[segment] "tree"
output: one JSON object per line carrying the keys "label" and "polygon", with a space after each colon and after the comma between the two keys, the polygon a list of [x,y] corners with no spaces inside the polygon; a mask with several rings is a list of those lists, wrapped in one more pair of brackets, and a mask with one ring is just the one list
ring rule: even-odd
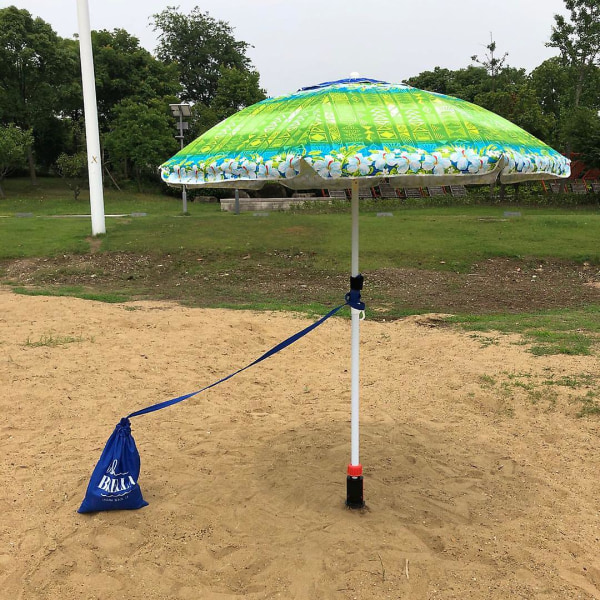
{"label": "tree", "polygon": [[159,166],[177,150],[177,144],[173,134],[173,122],[167,106],[164,102],[156,99],[151,100],[144,104],[127,98],[114,108],[114,117],[111,123],[111,130],[105,135],[105,146],[114,160],[119,160],[126,164],[130,164],[133,168],[140,192],[142,188],[142,179],[145,174],[155,177]]}
{"label": "tree", "polygon": [[571,13],[569,22],[561,15],[555,15],[555,21],[550,39],[546,46],[557,48],[560,52],[561,59],[564,65],[573,68],[575,72],[574,106],[579,107],[585,78],[593,67],[598,65],[600,54],[600,3],[596,0],[565,0],[566,7]]}
{"label": "tree", "polygon": [[572,101],[569,100],[572,90],[570,83],[569,69],[565,68],[558,57],[547,60],[533,70],[530,77],[531,83],[543,111],[547,114],[551,114],[558,118],[564,107],[572,105]]}
{"label": "tree", "polygon": [[543,140],[547,140],[554,130],[556,121],[554,115],[544,112],[539,104],[537,92],[532,86],[530,79],[524,70],[506,66],[494,73],[494,82],[491,74],[483,67],[470,66],[464,69],[453,71],[437,67],[432,71],[426,71],[408,80],[409,84],[422,89],[442,93],[475,103],[511,121]]}
{"label": "tree", "polygon": [[[183,87],[181,99],[188,102],[199,103],[210,106],[218,91],[219,81],[222,75],[222,69],[235,69],[240,72],[251,72],[251,61],[246,55],[249,44],[235,39],[232,28],[228,23],[214,19],[206,12],[202,12],[196,6],[189,15],[180,14],[175,7],[169,7],[160,13],[154,15],[154,30],[160,32],[157,56],[168,64],[176,64],[179,71],[180,81]],[[254,84],[258,89],[258,80]]]}
{"label": "tree", "polygon": [[450,95],[458,97],[473,103],[475,98],[478,94],[491,89],[490,81],[489,75],[483,67],[476,67],[471,65],[467,67],[453,72],[451,83],[449,90]]}
{"label": "tree", "polygon": [[122,29],[116,29],[111,32],[106,30],[92,32],[92,39],[96,84],[96,93],[101,123],[104,129],[108,127],[114,108],[127,99],[145,103],[155,99],[174,99],[181,89],[178,79],[178,71],[175,65],[168,65],[158,60],[139,45],[139,40]]}
{"label": "tree", "polygon": [[485,47],[489,52],[485,54],[485,58],[480,60],[477,55],[471,56],[471,60],[483,66],[491,77],[492,92],[496,91],[496,79],[498,75],[502,70],[509,52],[507,52],[499,58],[495,55],[496,48],[496,44],[492,37],[492,33],[490,33],[490,44]]}
{"label": "tree", "polygon": [[437,67],[432,71],[427,71],[420,74],[407,80],[408,84],[423,90],[432,91],[445,94],[473,102],[475,97],[481,93],[490,90],[489,76],[483,67],[470,66],[463,69],[453,71]]}
{"label": "tree", "polygon": [[255,71],[248,71],[232,68],[222,67],[216,93],[211,106],[220,121],[244,108],[265,99],[265,93],[259,86],[259,74]]}
{"label": "tree", "polygon": [[579,93],[579,107],[575,107],[576,82],[578,77],[576,69],[570,66],[564,65],[560,57],[554,57],[546,61],[532,71],[530,78],[530,84],[533,89],[544,114],[554,119],[555,124],[550,133],[549,138],[544,140],[554,147],[561,148],[567,148],[578,145],[576,140],[571,140],[573,129],[569,122],[578,109],[585,107],[595,113],[600,109],[600,98],[598,94],[600,87],[600,68],[595,66],[590,68],[584,80]]}
{"label": "tree", "polygon": [[562,132],[571,150],[589,167],[600,167],[600,117],[595,111],[585,107],[580,106],[569,113],[563,122]]}
{"label": "tree", "polygon": [[87,153],[82,151],[71,155],[64,153],[60,154],[55,164],[55,168],[59,175],[66,181],[67,185],[73,192],[75,201],[77,201],[80,194],[83,183],[87,180],[88,174]]}
{"label": "tree", "polygon": [[545,141],[549,139],[555,125],[554,115],[547,115],[543,113],[533,89],[527,85],[522,86],[507,90],[481,93],[475,99],[475,103],[501,116],[519,126],[538,138]]}
{"label": "tree", "polygon": [[[25,130],[32,129],[35,136],[40,128],[49,128],[48,122],[56,119],[59,111],[59,89],[65,78],[65,62],[67,58],[64,43],[43,19],[35,18],[27,11],[11,6],[0,11],[0,123],[15,123]],[[35,183],[35,168],[32,145],[29,147],[28,156],[32,183]]]}
{"label": "tree", "polygon": [[433,71],[425,71],[406,80],[407,84],[420,89],[448,95],[453,72],[446,68],[443,68],[436,66]]}
{"label": "tree", "polygon": [[15,168],[24,164],[27,157],[27,153],[33,142],[33,136],[31,131],[24,131],[13,123],[6,126],[0,125],[0,197],[6,197],[1,185],[3,180],[9,172]]}
{"label": "tree", "polygon": [[[164,64],[139,45],[139,40],[122,29],[92,31],[92,43],[98,112],[101,130],[108,130],[113,108],[126,98],[145,102],[155,98],[174,99],[180,91],[177,66]],[[68,45],[71,56],[69,84],[64,87],[61,103],[64,113],[76,122],[83,118],[83,100],[78,42],[74,40],[64,40]]]}

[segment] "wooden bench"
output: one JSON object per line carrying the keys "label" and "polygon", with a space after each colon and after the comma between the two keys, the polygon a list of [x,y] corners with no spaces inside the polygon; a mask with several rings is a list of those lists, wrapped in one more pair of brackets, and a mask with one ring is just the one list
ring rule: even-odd
{"label": "wooden bench", "polygon": [[345,190],[329,190],[328,188],[327,193],[328,197],[330,198],[347,200],[349,198],[348,197]]}
{"label": "wooden bench", "polygon": [[463,185],[451,185],[450,188],[450,192],[453,197],[463,197],[467,195],[467,191],[465,186]]}
{"label": "wooden bench", "polygon": [[391,184],[387,183],[383,183],[378,186],[379,195],[381,199],[395,199],[399,197],[396,190]]}
{"label": "wooden bench", "polygon": [[404,188],[404,194],[405,198],[422,198],[423,196],[421,189],[422,188]]}
{"label": "wooden bench", "polygon": [[442,196],[446,194],[446,192],[443,186],[430,186],[426,188],[428,192],[430,197],[438,196]]}
{"label": "wooden bench", "polygon": [[577,181],[571,182],[571,189],[572,193],[577,194],[587,194],[588,191],[587,186],[585,182],[580,180],[581,181]]}

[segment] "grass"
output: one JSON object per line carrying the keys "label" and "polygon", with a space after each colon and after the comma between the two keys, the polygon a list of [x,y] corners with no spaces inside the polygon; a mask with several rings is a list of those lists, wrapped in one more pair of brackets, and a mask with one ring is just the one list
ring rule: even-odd
{"label": "grass", "polygon": [[589,391],[586,395],[582,400],[583,405],[581,409],[578,414],[579,417],[583,417],[595,415],[600,415],[600,405],[598,402],[598,391]]}
{"label": "grass", "polygon": [[467,331],[514,333],[520,334],[530,346],[530,351],[537,356],[552,354],[578,355],[590,355],[600,340],[600,305],[591,305],[578,309],[569,309],[551,310],[534,313],[523,313],[517,314],[509,313],[485,315],[460,315],[448,318],[448,322],[455,323]]}
{"label": "grass", "polygon": [[[597,242],[600,229],[600,214],[596,209],[564,210],[553,208],[521,208],[521,218],[503,219],[504,206],[480,206],[408,207],[396,201],[393,218],[378,218],[376,210],[366,206],[361,215],[361,267],[365,270],[392,267],[413,267],[464,272],[475,262],[492,257],[519,257],[554,258],[600,264],[600,250]],[[268,219],[255,218],[251,213],[233,214],[221,212],[218,204],[188,203],[189,217],[182,216],[180,200],[161,195],[106,191],[105,214],[147,213],[145,217],[107,218],[107,233],[100,246],[101,251],[110,252],[118,251],[170,253],[186,250],[224,261],[235,260],[249,254],[275,264],[281,255],[311,254],[315,268],[347,269],[350,258],[350,216],[347,212],[316,214],[306,211],[271,213]],[[5,185],[8,199],[0,201],[0,214],[9,217],[0,219],[0,259],[56,255],[60,253],[82,253],[90,250],[86,238],[92,233],[89,219],[55,218],[59,215],[89,214],[89,200],[84,196],[77,202],[69,198],[56,180],[43,178],[38,189],[33,190],[23,182],[9,179]],[[14,217],[18,213],[32,213],[30,218]]]}
{"label": "grass", "polygon": [[589,374],[581,374],[577,375],[563,376],[555,380],[553,379],[546,380],[542,383],[546,385],[554,385],[568,387],[574,389],[586,386],[590,386],[594,384],[597,378]]}
{"label": "grass", "polygon": [[12,288],[15,293],[24,295],[35,296],[73,297],[77,297],[82,299],[99,301],[109,303],[122,303],[131,300],[129,296],[117,293],[96,293],[87,291],[81,286],[61,286],[54,288],[27,288],[16,286]]}
{"label": "grass", "polygon": [[498,339],[494,337],[490,336],[486,336],[478,334],[471,334],[470,337],[476,340],[480,343],[482,347],[487,347],[493,345],[498,345]]}
{"label": "grass", "polygon": [[[321,205],[291,212],[271,213],[268,219],[254,217],[251,212],[238,215],[221,212],[218,204],[188,202],[188,216],[182,216],[180,199],[155,193],[105,191],[105,213],[128,217],[107,217],[107,234],[94,240],[94,251],[111,257],[124,253],[149,257],[147,266],[124,267],[112,274],[111,284],[100,285],[111,273],[90,271],[86,265],[39,269],[32,287],[15,286],[16,293],[79,297],[110,302],[124,302],[133,297],[169,298],[165,286],[181,286],[177,298],[185,303],[237,308],[292,310],[321,315],[324,307],[340,300],[330,282],[345,281],[350,261],[350,216],[347,203],[333,207],[325,214]],[[505,218],[506,207],[491,205],[432,206],[423,201],[417,205],[398,202],[363,203],[360,216],[361,239],[360,260],[363,271],[400,267],[434,271],[467,272],[476,262],[495,257],[519,258],[532,261],[555,259],[600,266],[600,213],[595,206],[576,209],[517,207],[521,217]],[[58,179],[41,178],[39,186],[32,188],[26,180],[8,179],[4,185],[7,196],[0,203],[0,261],[67,255],[90,255],[89,200],[85,193],[75,202]],[[534,312],[527,314],[458,315],[449,321],[476,334],[484,347],[497,342],[485,332],[519,333],[535,354],[591,354],[595,349],[600,331],[600,306]],[[315,290],[314,282],[324,282],[323,289],[311,298],[301,289],[286,289],[285,274],[292,271]],[[198,296],[197,290],[185,291],[185,277],[201,274],[212,300]],[[420,311],[418,307],[391,304],[385,316],[395,317]],[[262,290],[250,285],[260,272],[267,273],[273,289]],[[168,261],[174,278],[161,281],[157,265]],[[54,282],[69,274],[78,281],[77,285],[63,285]],[[373,298],[386,305],[386,291],[373,291]],[[393,218],[376,217],[382,209],[393,213]],[[83,215],[79,218],[56,218],[65,215]],[[132,213],[146,213],[143,217],[132,217]],[[247,287],[240,285],[242,280],[250,282]]]}
{"label": "grass", "polygon": [[94,342],[93,338],[85,338],[82,336],[61,336],[50,333],[42,335],[38,341],[32,341],[29,337],[24,345],[27,347],[56,347],[74,343],[80,343],[88,340]]}
{"label": "grass", "polygon": [[[20,178],[10,178],[3,181],[3,188],[7,197],[0,200],[0,215],[4,216],[27,213],[32,213],[36,216],[77,215],[90,215],[89,191],[83,190],[78,200],[74,200],[72,195],[61,179],[46,177],[38,178],[38,185],[31,186],[28,179]],[[150,212],[156,215],[160,214],[167,215],[181,215],[181,201],[156,192],[141,193],[130,190],[120,192],[108,188],[104,192],[105,214],[129,214],[137,212]]]}
{"label": "grass", "polygon": [[[479,215],[498,211],[493,208],[476,207],[458,215],[448,209],[406,210],[392,219],[379,219],[373,214],[363,214],[361,220],[361,267],[366,270],[391,267],[416,267],[439,270],[467,271],[474,262],[492,257],[548,257],[600,263],[597,234],[600,229],[600,215],[591,213],[574,217],[570,215],[533,213],[518,223],[493,222],[482,225]],[[248,255],[275,262],[279,256],[310,254],[317,268],[344,268],[348,266],[350,251],[350,216],[346,214],[315,215],[305,214],[273,213],[269,219],[258,219],[249,214],[234,215],[217,212],[213,205],[194,207],[191,218],[152,217],[112,223],[110,234],[103,242],[102,249],[106,251],[127,250],[135,252],[176,252],[184,249],[226,260]],[[0,246],[0,256],[7,251]]]}
{"label": "grass", "polygon": [[526,399],[532,404],[544,407],[548,410],[555,409],[559,396],[556,387],[567,387],[573,392],[569,397],[569,402],[580,406],[576,416],[582,417],[600,414],[600,405],[598,401],[600,396],[599,377],[588,373],[583,373],[555,378],[551,375],[548,379],[525,372],[510,372],[504,371],[496,378],[486,375],[479,376],[479,383],[482,389],[494,392],[496,396],[506,401],[513,399],[516,393],[524,394]]}
{"label": "grass", "polygon": [[496,380],[492,377],[488,375],[481,375],[479,378],[480,384],[484,387],[488,388],[492,387],[496,384]]}
{"label": "grass", "polygon": [[534,342],[530,349],[532,354],[539,356],[554,354],[575,355],[590,355],[592,346],[596,342],[595,338],[587,334],[579,332],[558,332],[545,330],[529,331],[525,336]]}

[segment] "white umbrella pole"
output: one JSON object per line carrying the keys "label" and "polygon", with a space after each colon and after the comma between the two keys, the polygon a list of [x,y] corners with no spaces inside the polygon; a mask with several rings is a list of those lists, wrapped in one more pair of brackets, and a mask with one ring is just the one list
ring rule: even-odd
{"label": "white umbrella pole", "polygon": [[[360,311],[351,307],[352,328],[351,331],[351,465],[360,465],[359,456],[359,367]],[[352,180],[352,198],[351,202],[352,218],[352,249],[351,276],[356,277],[359,273],[359,230],[358,215],[359,211],[358,188],[358,180]]]}
{"label": "white umbrella pole", "polygon": [[102,181],[102,173],[95,83],[88,2],[89,0],[77,0],[77,6],[83,93],[88,163],[92,230],[93,236],[106,233],[105,224],[104,203]]}
{"label": "white umbrella pole", "polygon": [[[347,484],[347,496],[346,505],[352,508],[360,508],[364,505],[362,467],[359,460],[359,356],[360,324],[361,311],[352,307],[351,312],[351,451],[351,461],[348,467]],[[351,278],[351,287],[354,287],[354,279],[360,277],[359,268],[359,183],[357,179],[352,179],[352,197],[351,201],[352,223]]]}

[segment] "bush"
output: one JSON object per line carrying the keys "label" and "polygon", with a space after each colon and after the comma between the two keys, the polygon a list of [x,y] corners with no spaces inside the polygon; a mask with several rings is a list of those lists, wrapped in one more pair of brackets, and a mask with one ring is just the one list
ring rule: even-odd
{"label": "bush", "polygon": [[[403,199],[360,199],[360,212],[376,212],[398,210],[409,208],[417,208],[455,206],[520,206],[543,207],[565,207],[574,208],[579,207],[600,206],[600,194],[589,193],[585,194],[562,193],[558,194],[545,190],[541,182],[521,183],[517,193],[514,185],[506,186],[504,198],[500,198],[499,187],[495,188],[491,197],[489,185],[467,186],[467,195],[462,197],[455,197],[449,194],[441,196]],[[350,212],[351,208],[349,200],[330,199],[329,201],[306,201],[303,205],[292,209],[298,212],[306,212],[317,214]]]}
{"label": "bush", "polygon": [[77,201],[83,185],[88,180],[88,175],[87,156],[86,152],[79,152],[72,155],[64,153],[60,154],[55,164],[55,170],[65,181],[68,187],[73,192],[75,201]]}

